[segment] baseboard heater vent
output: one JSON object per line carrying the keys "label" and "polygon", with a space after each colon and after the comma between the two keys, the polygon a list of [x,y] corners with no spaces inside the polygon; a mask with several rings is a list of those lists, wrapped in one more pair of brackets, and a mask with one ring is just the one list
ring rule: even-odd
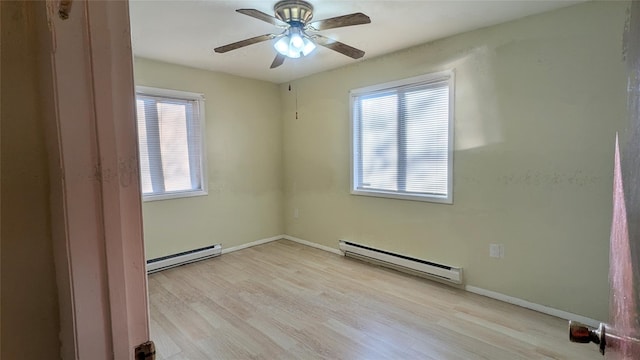
{"label": "baseboard heater vent", "polygon": [[148,274],[174,267],[207,259],[220,255],[222,247],[220,244],[210,246],[206,247],[171,255],[149,260],[147,262],[147,272]]}
{"label": "baseboard heater vent", "polygon": [[393,253],[346,241],[340,239],[339,246],[340,250],[344,252],[345,256],[352,257],[366,261],[372,262],[399,270],[422,276],[433,277],[438,279],[456,284],[462,284],[463,280],[462,273],[462,268],[454,267]]}

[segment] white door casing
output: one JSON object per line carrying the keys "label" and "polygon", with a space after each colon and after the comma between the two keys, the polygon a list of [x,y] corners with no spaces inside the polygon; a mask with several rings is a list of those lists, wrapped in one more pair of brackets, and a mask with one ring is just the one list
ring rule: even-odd
{"label": "white door casing", "polygon": [[[141,201],[138,169],[133,72],[128,9],[128,1],[96,1],[76,0],[72,2],[48,1],[47,8],[51,46],[52,85],[55,107],[55,126],[48,126],[47,132],[52,170],[59,177],[52,179],[52,215],[61,318],[62,355],[64,359],[133,359],[135,346],[149,340],[147,290],[142,225]],[[66,3],[69,15],[65,20],[58,13],[61,3]]]}

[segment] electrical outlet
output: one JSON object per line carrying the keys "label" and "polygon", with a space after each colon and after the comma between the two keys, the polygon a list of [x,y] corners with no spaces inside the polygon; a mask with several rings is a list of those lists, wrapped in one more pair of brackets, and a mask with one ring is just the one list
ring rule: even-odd
{"label": "electrical outlet", "polygon": [[293,215],[294,218],[299,218],[299,210],[298,208],[294,208]]}
{"label": "electrical outlet", "polygon": [[490,244],[489,255],[494,258],[503,258],[504,256],[504,245],[502,244]]}
{"label": "electrical outlet", "polygon": [[499,258],[500,253],[498,244],[490,244],[489,252],[489,256],[495,258]]}

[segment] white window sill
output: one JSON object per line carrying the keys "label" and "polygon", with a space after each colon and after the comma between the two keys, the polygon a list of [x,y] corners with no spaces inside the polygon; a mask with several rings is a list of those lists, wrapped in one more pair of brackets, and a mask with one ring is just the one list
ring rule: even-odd
{"label": "white window sill", "polygon": [[143,195],[142,199],[144,203],[145,202],[174,199],[185,198],[191,197],[204,196],[208,195],[208,192],[203,190],[198,190],[196,191],[172,192],[173,193],[155,194]]}
{"label": "white window sill", "polygon": [[406,194],[394,192],[389,192],[378,190],[374,190],[352,189],[350,194],[355,195],[377,197],[388,198],[402,200],[418,201],[427,202],[446,204],[453,204],[453,199],[450,197],[439,196],[429,195],[422,195]]}

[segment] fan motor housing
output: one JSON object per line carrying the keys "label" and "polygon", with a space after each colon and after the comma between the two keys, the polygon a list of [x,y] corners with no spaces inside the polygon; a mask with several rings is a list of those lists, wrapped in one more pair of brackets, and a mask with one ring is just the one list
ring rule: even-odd
{"label": "fan motor housing", "polygon": [[308,2],[300,0],[284,0],[275,4],[274,11],[277,18],[288,23],[300,23],[304,26],[313,18],[313,6]]}

